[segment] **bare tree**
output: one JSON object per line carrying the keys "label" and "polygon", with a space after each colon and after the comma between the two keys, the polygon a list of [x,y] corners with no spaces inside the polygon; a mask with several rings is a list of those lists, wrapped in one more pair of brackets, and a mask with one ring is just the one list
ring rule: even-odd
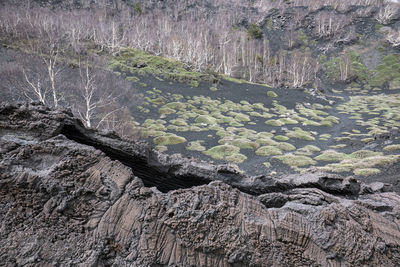
{"label": "bare tree", "polygon": [[[110,106],[115,103],[116,98],[114,97],[112,93],[105,92],[101,92],[101,86],[98,81],[96,75],[90,67],[87,60],[83,65],[79,61],[80,88],[80,90],[83,102],[82,108],[78,110],[79,115],[82,120],[87,127],[93,127],[98,128],[101,124],[104,121],[110,116],[118,110],[118,108],[113,109],[109,111],[104,114],[100,115],[100,109]],[[94,127],[93,122],[96,118],[97,121]]]}
{"label": "bare tree", "polygon": [[386,36],[386,40],[394,47],[399,47],[400,45],[400,31],[398,30],[391,30]]}
{"label": "bare tree", "polygon": [[376,17],[377,21],[382,24],[387,24],[394,18],[398,15],[399,9],[399,5],[395,3],[387,3],[387,4],[381,7]]}

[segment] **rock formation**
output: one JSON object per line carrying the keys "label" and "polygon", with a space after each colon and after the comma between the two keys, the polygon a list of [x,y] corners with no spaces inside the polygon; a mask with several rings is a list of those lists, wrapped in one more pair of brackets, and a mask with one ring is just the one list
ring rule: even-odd
{"label": "rock formation", "polygon": [[104,133],[87,129],[68,111],[52,110],[38,104],[11,105],[4,103],[0,105],[0,262],[6,266],[110,266],[370,266],[400,266],[400,196],[388,185],[378,182],[367,186],[355,179],[316,173],[289,176],[277,179],[266,176],[249,177],[226,165],[211,165],[205,162],[161,154],[153,151],[144,144],[126,141],[111,133]]}

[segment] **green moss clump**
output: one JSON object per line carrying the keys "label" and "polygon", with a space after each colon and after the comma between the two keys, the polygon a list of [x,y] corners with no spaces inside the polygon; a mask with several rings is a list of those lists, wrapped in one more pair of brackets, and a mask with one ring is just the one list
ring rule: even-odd
{"label": "green moss clump", "polygon": [[278,120],[274,120],[273,119],[266,121],[265,124],[272,126],[280,127],[281,126],[285,125],[282,121]]}
{"label": "green moss clump", "polygon": [[244,155],[239,153],[235,154],[234,154],[226,157],[225,159],[230,162],[237,163],[241,163],[247,159],[248,158]]}
{"label": "green moss clump", "polygon": [[278,156],[273,157],[279,160],[283,163],[292,167],[301,167],[305,166],[314,165],[316,164],[316,161],[315,161],[309,157],[303,155],[285,154],[286,155]]}
{"label": "green moss clump", "polygon": [[338,162],[341,161],[346,158],[347,155],[345,153],[341,153],[334,150],[327,150],[323,152],[323,153],[313,159],[320,161],[334,162]]}
{"label": "green moss clump", "polygon": [[206,151],[203,151],[203,153],[217,160],[221,160],[225,159],[225,158],[239,153],[240,149],[240,148],[237,147],[232,145],[220,145],[211,148]]}
{"label": "green moss clump", "polygon": [[268,97],[275,98],[279,96],[273,91],[268,91],[267,94]]}
{"label": "green moss clump", "polygon": [[281,142],[277,144],[277,147],[282,150],[287,151],[291,151],[296,149],[297,148],[293,145],[289,143],[285,142]]}
{"label": "green moss clump", "polygon": [[193,142],[189,142],[186,148],[189,150],[194,151],[205,151],[206,149],[205,147],[201,145],[202,144],[200,143],[204,141],[191,141]]}
{"label": "green moss clump", "polygon": [[230,143],[230,144],[238,147],[242,149],[255,149],[259,147],[259,144],[255,142],[253,142],[247,139],[241,138],[237,139],[236,139],[231,142]]}
{"label": "green moss clump", "polygon": [[392,144],[394,145],[389,145],[384,147],[383,150],[388,151],[393,151],[400,150],[400,144]]}
{"label": "green moss clump", "polygon": [[264,137],[266,138],[260,138],[256,140],[256,144],[257,143],[261,145],[268,145],[275,146],[279,143],[273,140],[269,137]]}
{"label": "green moss clump", "polygon": [[315,122],[316,121],[306,119],[306,121],[305,119],[302,123],[302,125],[307,126],[321,126],[321,123]]}
{"label": "green moss clump", "polygon": [[246,122],[250,121],[250,117],[248,115],[242,114],[236,114],[238,115],[234,115],[236,116],[234,117],[236,121],[241,122]]}
{"label": "green moss clump", "polygon": [[206,73],[192,72],[188,70],[184,63],[176,60],[153,55],[149,53],[139,50],[128,48],[126,48],[121,50],[119,54],[111,58],[109,66],[115,71],[121,72],[125,74],[129,77],[133,75],[151,75],[160,80],[163,78],[181,82],[185,82],[190,84],[196,88],[201,80],[212,81],[219,79],[218,75],[211,73]]}
{"label": "green moss clump", "polygon": [[186,104],[181,102],[171,102],[166,104],[162,107],[166,108],[170,108],[176,110],[184,110],[186,108]]}
{"label": "green moss clump", "polygon": [[353,164],[345,163],[347,164],[339,163],[333,163],[325,166],[319,167],[317,167],[319,170],[327,172],[339,173],[348,172],[352,171],[354,167]]}
{"label": "green moss clump", "polygon": [[286,141],[290,139],[286,136],[281,135],[277,135],[273,137],[275,138],[273,139],[275,139],[279,141]]}
{"label": "green moss clump", "polygon": [[285,135],[288,136],[289,138],[293,138],[310,141],[314,141],[315,139],[310,132],[302,130],[302,129],[296,127],[295,126],[294,131],[290,131]]}
{"label": "green moss clump", "polygon": [[296,120],[289,118],[282,118],[278,120],[284,124],[296,124],[300,123]]}
{"label": "green moss clump", "polygon": [[183,119],[179,118],[177,119],[171,120],[170,123],[174,124],[172,125],[181,126],[187,126],[186,120],[185,122]]}
{"label": "green moss clump", "polygon": [[393,164],[399,161],[399,156],[393,155],[389,155],[385,156],[375,156],[362,159],[349,159],[344,161],[344,163],[353,163],[356,169],[357,168],[370,168],[380,166],[388,166]]}
{"label": "green moss clump", "polygon": [[275,135],[269,132],[259,132],[256,134],[256,138],[258,139],[263,138],[271,138]]}
{"label": "green moss clump", "polygon": [[165,107],[166,108],[161,108],[159,109],[159,113],[165,115],[174,114],[176,111],[173,109]]}
{"label": "green moss clump", "polygon": [[319,137],[320,140],[325,141],[329,140],[331,137],[331,135],[329,134],[321,134]]}
{"label": "green moss clump", "polygon": [[303,155],[310,156],[314,154],[315,152],[319,152],[322,150],[316,146],[312,145],[307,145],[299,149],[294,153],[298,155]]}
{"label": "green moss clump", "polygon": [[282,155],[282,151],[278,148],[274,146],[263,146],[256,150],[256,155],[261,156],[281,155]]}
{"label": "green moss clump", "polygon": [[216,124],[217,122],[218,121],[214,118],[210,116],[206,115],[201,115],[199,116],[195,119],[196,124],[197,123],[212,124]]}
{"label": "green moss clump", "polygon": [[361,142],[365,143],[369,143],[374,141],[375,139],[371,137],[367,138],[365,138],[361,139]]}
{"label": "green moss clump", "polygon": [[380,173],[381,171],[379,169],[373,168],[365,168],[363,169],[356,169],[352,172],[356,175],[361,176],[367,176],[376,175]]}
{"label": "green moss clump", "polygon": [[212,86],[211,88],[210,86],[210,91],[216,91],[219,89],[216,87]]}
{"label": "green moss clump", "polygon": [[164,134],[166,135],[155,137],[153,140],[154,144],[163,146],[169,145],[173,145],[183,143],[187,141],[184,137],[181,137],[171,133]]}

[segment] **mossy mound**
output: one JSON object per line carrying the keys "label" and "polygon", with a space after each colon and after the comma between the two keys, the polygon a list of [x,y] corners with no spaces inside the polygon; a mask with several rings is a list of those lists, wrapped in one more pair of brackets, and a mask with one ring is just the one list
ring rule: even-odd
{"label": "mossy mound", "polygon": [[181,137],[171,133],[164,134],[166,135],[155,137],[153,140],[154,144],[161,146],[173,145],[183,143],[187,141],[184,137]]}
{"label": "mossy mound", "polygon": [[314,141],[315,139],[310,132],[306,131],[303,130],[295,126],[294,131],[290,131],[285,135],[290,138],[294,138],[309,141]]}
{"label": "mossy mound", "polygon": [[310,156],[314,154],[315,152],[319,152],[322,150],[316,146],[312,145],[307,145],[299,149],[294,153],[297,155],[301,155]]}
{"label": "mossy mound", "polygon": [[125,48],[120,51],[117,55],[111,58],[110,64],[110,68],[115,71],[122,72],[128,77],[135,77],[135,75],[151,75],[161,80],[164,78],[181,82],[186,82],[192,86],[197,87],[200,81],[204,80],[209,81],[213,81],[220,78],[212,74],[205,74],[197,72],[193,72],[188,70],[184,63],[173,59],[157,56],[151,54],[137,49]]}
{"label": "mossy mound", "polygon": [[186,148],[189,150],[194,151],[205,151],[206,149],[205,147],[201,145],[202,144],[200,143],[204,141],[191,141],[193,142],[189,142]]}
{"label": "mossy mound", "polygon": [[339,162],[345,159],[347,155],[345,153],[341,153],[334,150],[327,150],[323,152],[323,153],[313,159],[320,161],[333,162]]}
{"label": "mossy mound", "polygon": [[239,139],[234,139],[234,140],[230,142],[230,144],[238,147],[242,149],[255,149],[259,147],[259,144],[250,140],[242,138],[237,138]]}
{"label": "mossy mound", "polygon": [[275,146],[279,143],[276,141],[275,141],[268,137],[264,138],[260,138],[256,140],[256,144],[257,143],[261,145],[268,145]]}
{"label": "mossy mound", "polygon": [[198,116],[195,120],[196,123],[213,124],[216,124],[217,122],[217,120],[211,116],[205,115],[202,115]]}
{"label": "mossy mound", "polygon": [[256,155],[261,156],[281,155],[283,154],[281,150],[278,148],[274,146],[263,146],[256,150]]}
{"label": "mossy mound", "polygon": [[282,125],[289,124],[296,124],[300,123],[298,121],[291,118],[282,118],[278,120],[282,123],[284,124]]}
{"label": "mossy mound", "polygon": [[248,158],[244,155],[239,153],[235,154],[225,157],[227,158],[224,159],[230,162],[237,163],[241,163],[247,159]]}
{"label": "mossy mound", "polygon": [[224,144],[226,145],[222,145],[216,146],[211,148],[206,151],[203,151],[203,153],[217,160],[221,160],[225,159],[225,158],[239,153],[240,150],[241,149],[235,146],[231,145]]}
{"label": "mossy mound", "polygon": [[381,171],[379,169],[373,168],[365,168],[363,169],[356,169],[352,172],[356,175],[361,176],[367,176],[376,175],[380,173]]}
{"label": "mossy mound", "polygon": [[265,124],[272,126],[273,126],[279,127],[285,125],[285,123],[283,123],[283,122],[279,120],[274,120],[273,119],[265,121]]}
{"label": "mossy mound", "polygon": [[170,108],[164,107],[165,108],[160,108],[159,111],[159,113],[165,115],[174,114],[176,111],[175,110]]}
{"label": "mossy mound", "polygon": [[289,138],[286,136],[280,135],[276,135],[275,137],[274,135],[274,139],[278,140],[279,141],[286,141],[290,139],[291,138]]}
{"label": "mossy mound", "polygon": [[187,124],[185,120],[178,118],[179,119],[171,120],[170,123],[172,123],[173,125],[180,126],[187,126]]}
{"label": "mossy mound", "polygon": [[280,149],[284,151],[291,151],[296,150],[296,147],[293,145],[289,143],[285,142],[280,142],[279,144],[278,142],[276,146]]}
{"label": "mossy mound", "polygon": [[388,151],[395,151],[400,150],[400,144],[392,144],[394,145],[389,145],[384,147],[383,150]]}

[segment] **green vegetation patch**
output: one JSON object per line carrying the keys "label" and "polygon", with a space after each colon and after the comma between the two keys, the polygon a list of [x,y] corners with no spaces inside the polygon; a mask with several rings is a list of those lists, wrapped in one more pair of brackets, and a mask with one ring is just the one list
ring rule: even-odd
{"label": "green vegetation patch", "polygon": [[186,121],[180,118],[172,120],[169,122],[173,124],[173,125],[180,126],[187,126],[187,125]]}
{"label": "green vegetation patch", "polygon": [[370,85],[373,86],[380,87],[386,82],[388,82],[396,78],[400,77],[400,54],[389,54],[391,55],[387,55],[382,59],[382,63],[376,67],[376,72],[372,77],[370,81]]}
{"label": "green vegetation patch", "polygon": [[189,150],[194,151],[205,151],[206,149],[205,147],[200,144],[205,141],[191,141],[193,142],[189,142],[186,148]]}
{"label": "green vegetation patch", "polygon": [[256,155],[261,156],[281,155],[283,154],[281,150],[278,148],[274,146],[263,146],[256,150]]}
{"label": "green vegetation patch", "polygon": [[110,61],[110,68],[116,71],[123,73],[128,77],[137,75],[152,75],[156,77],[164,78],[181,82],[186,82],[196,87],[201,80],[212,81],[219,78],[213,74],[207,73],[205,74],[191,71],[181,62],[173,59],[157,56],[151,54],[137,49],[125,48],[120,51],[118,55],[112,57]]}
{"label": "green vegetation patch", "polygon": [[195,120],[196,123],[211,124],[216,124],[217,122],[217,120],[211,116],[205,115],[202,115],[198,116]]}
{"label": "green vegetation patch", "polygon": [[282,118],[278,120],[284,124],[296,124],[300,123],[298,121],[291,118]]}
{"label": "green vegetation patch", "polygon": [[258,25],[254,24],[250,24],[248,29],[247,32],[249,38],[252,39],[259,39],[261,38],[263,33],[261,28]]}
{"label": "green vegetation patch", "polygon": [[394,145],[389,145],[384,147],[383,150],[388,151],[395,151],[400,150],[400,144],[392,144]]}
{"label": "green vegetation patch", "polygon": [[225,157],[227,158],[224,159],[230,162],[237,163],[241,163],[247,159],[248,158],[244,155],[239,153],[235,154]]}
{"label": "green vegetation patch", "polygon": [[164,134],[166,135],[155,137],[153,140],[154,144],[164,146],[169,145],[173,145],[183,143],[187,141],[184,137],[181,137],[171,133]]}
{"label": "green vegetation patch", "polygon": [[237,147],[232,145],[221,145],[210,148],[206,151],[203,151],[203,153],[211,157],[216,160],[222,160],[227,158],[225,157],[233,156],[234,154],[238,154],[240,150],[241,149]]}
{"label": "green vegetation patch", "polygon": [[278,120],[276,120],[270,119],[272,120],[268,120],[264,123],[271,126],[274,126],[279,127],[285,125],[282,121]]}
{"label": "green vegetation patch", "polygon": [[294,153],[297,155],[301,155],[310,156],[317,152],[319,152],[322,150],[316,146],[312,145],[307,145],[299,149]]}
{"label": "green vegetation patch", "polygon": [[267,94],[268,97],[275,98],[279,96],[273,91],[268,91]]}
{"label": "green vegetation patch", "polygon": [[235,139],[229,143],[232,144],[230,145],[236,146],[242,149],[255,149],[259,147],[259,144],[255,142],[251,141],[247,139],[241,138],[237,138],[239,139]]}
{"label": "green vegetation patch", "polygon": [[320,140],[325,141],[329,140],[332,136],[330,135],[332,134],[321,134],[319,137]]}
{"label": "green vegetation patch", "polygon": [[293,145],[289,143],[285,142],[281,142],[276,145],[279,149],[286,151],[291,151],[296,150],[296,147]]}
{"label": "green vegetation patch", "polygon": [[356,175],[361,176],[367,176],[376,175],[380,173],[381,171],[379,169],[373,168],[365,168],[363,169],[356,169],[352,172]]}
{"label": "green vegetation patch", "polygon": [[274,135],[274,139],[278,140],[279,141],[286,141],[290,139],[291,138],[289,138],[286,136],[280,135],[276,135],[275,137]]}
{"label": "green vegetation patch", "polygon": [[288,131],[286,134],[287,137],[310,141],[314,141],[315,139],[310,132],[306,131],[303,130],[297,127],[292,128],[295,130],[291,131]]}
{"label": "green vegetation patch", "polygon": [[278,142],[273,140],[269,137],[264,137],[266,138],[260,138],[256,140],[256,144],[257,143],[261,145],[268,145],[275,146],[279,143]]}
{"label": "green vegetation patch", "polygon": [[323,153],[313,159],[320,161],[334,162],[338,162],[341,161],[346,158],[347,155],[345,153],[341,153],[334,150],[327,150],[323,152]]}

